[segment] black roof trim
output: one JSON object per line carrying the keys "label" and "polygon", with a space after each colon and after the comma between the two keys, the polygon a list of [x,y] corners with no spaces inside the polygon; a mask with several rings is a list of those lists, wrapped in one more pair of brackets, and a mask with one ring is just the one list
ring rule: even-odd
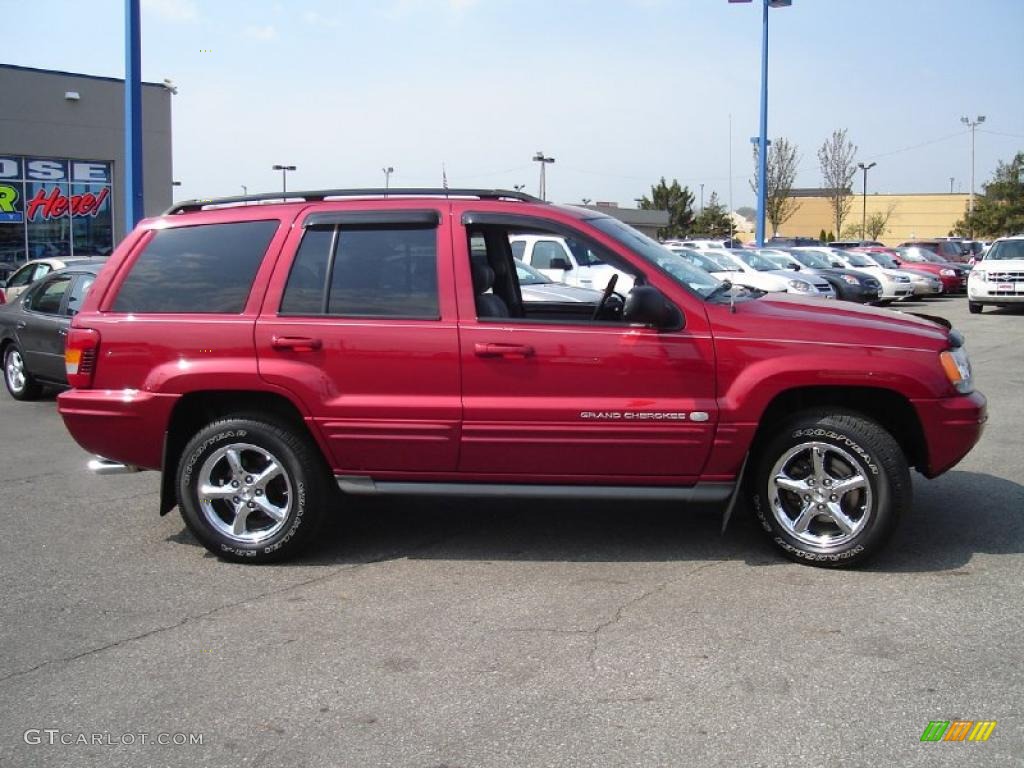
{"label": "black roof trim", "polygon": [[441,188],[356,188],[354,189],[336,189],[301,191],[283,193],[269,193],[183,201],[172,206],[162,215],[171,215],[202,210],[207,207],[214,207],[259,202],[279,201],[283,203],[300,201],[311,202],[319,202],[331,198],[370,197],[374,198],[417,197],[471,198],[493,200],[504,199],[535,203],[544,203],[541,199],[522,192],[497,189]]}

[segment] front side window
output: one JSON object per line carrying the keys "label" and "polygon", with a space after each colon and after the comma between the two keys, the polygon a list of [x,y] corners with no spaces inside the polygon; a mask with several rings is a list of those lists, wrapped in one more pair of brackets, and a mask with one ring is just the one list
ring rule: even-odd
{"label": "front side window", "polygon": [[69,295],[66,313],[72,316],[79,312],[85,297],[95,280],[95,276],[91,275],[79,275],[76,279]]}
{"label": "front side window", "polygon": [[402,225],[339,225],[331,227],[309,227],[305,233],[291,270],[280,309],[282,315],[329,315],[346,317],[385,317],[423,319],[437,319],[439,315],[437,268],[437,228]]}
{"label": "front side window", "polygon": [[62,301],[71,281],[70,277],[60,276],[52,279],[41,285],[26,298],[25,308],[39,313],[55,315],[59,313]]}
{"label": "front side window", "polygon": [[157,231],[133,265],[113,304],[113,311],[139,313],[204,313],[238,314],[242,312],[257,271],[280,222],[276,220],[176,227]]}

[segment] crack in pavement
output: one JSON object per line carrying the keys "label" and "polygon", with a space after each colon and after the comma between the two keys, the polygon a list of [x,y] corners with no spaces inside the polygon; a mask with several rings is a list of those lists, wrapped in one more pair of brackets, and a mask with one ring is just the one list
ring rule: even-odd
{"label": "crack in pavement", "polygon": [[67,663],[87,657],[165,632],[177,629],[189,623],[207,618],[213,614],[282,594],[314,584],[326,581],[341,574],[366,566],[403,559],[443,542],[449,537],[435,537],[429,541],[402,552],[394,552],[366,561],[347,564],[334,568],[329,572],[288,586],[270,590],[207,610],[198,614],[186,616],[174,623],[114,641],[98,647],[60,658],[47,660],[27,669],[12,672],[0,678],[0,684],[53,665]]}

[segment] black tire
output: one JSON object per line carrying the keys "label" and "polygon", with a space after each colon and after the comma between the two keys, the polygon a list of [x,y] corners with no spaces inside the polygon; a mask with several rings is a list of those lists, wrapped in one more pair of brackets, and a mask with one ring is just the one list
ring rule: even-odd
{"label": "black tire", "polygon": [[[843,567],[862,563],[880,551],[900,518],[912,505],[912,488],[907,462],[897,442],[881,426],[858,413],[831,411],[808,411],[794,417],[762,443],[754,460],[749,489],[755,514],[764,530],[785,555],[796,562],[823,567]],[[851,488],[835,495],[841,484]]]}
{"label": "black tire", "polygon": [[38,398],[42,390],[42,386],[38,382],[25,367],[24,356],[17,344],[11,343],[4,349],[3,358],[3,367],[4,381],[8,391],[13,398],[20,401],[30,401]]}
{"label": "black tire", "polygon": [[[229,561],[260,564],[285,559],[298,554],[314,537],[331,503],[338,495],[332,491],[330,472],[320,453],[308,435],[287,424],[266,421],[262,417],[239,415],[212,423],[200,430],[187,444],[179,461],[176,481],[179,509],[188,528],[211,553]],[[270,459],[282,470],[260,486],[261,472],[270,476]],[[200,494],[201,484],[216,488],[216,493]],[[271,517],[264,509],[274,509],[280,518]],[[232,527],[241,515],[240,529]],[[235,450],[234,463],[230,455]]]}
{"label": "black tire", "polygon": [[968,309],[970,314],[981,314],[983,310],[983,304],[971,301],[968,301]]}

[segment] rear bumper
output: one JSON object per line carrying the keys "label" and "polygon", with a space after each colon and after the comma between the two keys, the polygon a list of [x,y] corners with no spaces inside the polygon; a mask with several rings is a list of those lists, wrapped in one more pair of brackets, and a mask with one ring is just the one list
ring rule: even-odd
{"label": "rear bumper", "polygon": [[967,455],[980,438],[987,418],[987,400],[979,391],[968,395],[932,400],[914,400],[913,404],[920,419],[927,447],[926,466],[922,468],[922,473],[929,478],[937,476],[949,470]]}
{"label": "rear bumper", "polygon": [[70,434],[86,451],[103,457],[113,463],[148,469],[160,469],[162,463],[163,439],[177,395],[167,395],[128,390],[84,390],[72,389],[58,395],[58,410]]}

